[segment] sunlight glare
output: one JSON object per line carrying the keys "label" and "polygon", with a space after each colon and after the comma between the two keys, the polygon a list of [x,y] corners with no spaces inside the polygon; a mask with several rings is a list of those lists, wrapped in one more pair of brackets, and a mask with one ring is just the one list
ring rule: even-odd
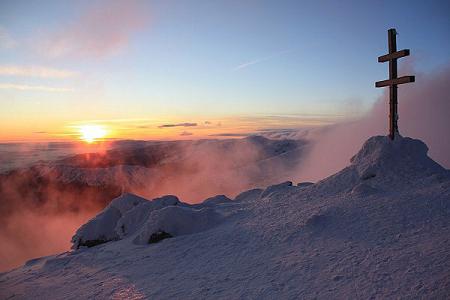
{"label": "sunlight glare", "polygon": [[88,143],[92,143],[101,139],[105,137],[107,133],[103,126],[97,125],[82,125],[84,126],[80,126],[79,130],[80,134],[80,139]]}

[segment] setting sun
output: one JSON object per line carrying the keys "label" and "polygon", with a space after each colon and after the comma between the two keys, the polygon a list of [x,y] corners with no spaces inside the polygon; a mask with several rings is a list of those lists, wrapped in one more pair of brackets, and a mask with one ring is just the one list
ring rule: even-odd
{"label": "setting sun", "polygon": [[88,143],[92,143],[101,139],[105,137],[107,133],[103,126],[95,125],[82,125],[84,126],[80,126],[79,130],[80,134],[80,139]]}

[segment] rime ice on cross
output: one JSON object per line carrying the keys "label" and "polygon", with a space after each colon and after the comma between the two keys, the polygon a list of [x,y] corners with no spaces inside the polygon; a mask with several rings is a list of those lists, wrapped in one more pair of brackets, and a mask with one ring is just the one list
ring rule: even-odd
{"label": "rime ice on cross", "polygon": [[387,80],[379,81],[375,83],[375,87],[379,87],[390,86],[390,100],[389,105],[390,109],[389,118],[389,136],[392,141],[395,137],[395,134],[398,134],[398,110],[397,89],[397,85],[416,81],[415,80],[415,76],[407,76],[397,77],[397,59],[403,57],[410,55],[410,50],[408,49],[397,51],[396,42],[396,29],[388,29],[388,41],[389,53],[385,55],[378,57],[378,62],[384,62],[389,61],[389,79]]}

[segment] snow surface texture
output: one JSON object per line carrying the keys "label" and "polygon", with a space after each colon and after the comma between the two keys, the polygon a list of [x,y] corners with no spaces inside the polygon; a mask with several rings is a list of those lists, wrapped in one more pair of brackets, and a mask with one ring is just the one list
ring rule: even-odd
{"label": "snow surface texture", "polygon": [[[212,197],[202,205],[191,206],[183,203],[173,196],[147,201],[132,195],[125,195],[115,200],[96,217],[78,230],[73,241],[106,237],[115,240],[90,248],[83,247],[74,251],[29,261],[23,267],[0,275],[0,298],[23,299],[27,298],[48,299],[139,299],[172,298],[182,299],[215,298],[229,299],[244,298],[263,299],[332,298],[357,299],[380,298],[422,298],[449,299],[450,293],[450,173],[428,158],[426,145],[420,141],[401,137],[392,142],[386,137],[371,137],[347,168],[315,184],[293,184],[288,182],[266,188],[247,191],[230,200],[223,196]],[[173,236],[154,244],[147,244],[150,234],[163,230]]]}

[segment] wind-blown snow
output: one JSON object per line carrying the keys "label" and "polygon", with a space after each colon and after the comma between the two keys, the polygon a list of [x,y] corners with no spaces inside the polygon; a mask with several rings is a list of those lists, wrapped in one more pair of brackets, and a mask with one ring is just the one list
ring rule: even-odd
{"label": "wind-blown snow", "polygon": [[[130,195],[115,200],[95,218],[80,228],[75,237],[85,240],[103,236],[111,238],[108,242],[89,248],[83,247],[74,251],[30,261],[23,267],[0,275],[0,298],[24,299],[30,297],[48,299],[126,298],[131,299],[180,298],[184,299],[213,298],[231,299],[242,298],[262,299],[287,298],[340,298],[351,299],[384,298],[450,298],[450,173],[427,157],[427,147],[422,141],[399,137],[392,141],[385,137],[372,137],[352,159],[350,165],[341,171],[315,184],[304,183],[297,186],[289,182],[241,193],[233,201],[221,196],[212,197],[202,205],[188,205],[171,196],[149,201]],[[169,238],[148,245],[151,234],[165,232]]]}

